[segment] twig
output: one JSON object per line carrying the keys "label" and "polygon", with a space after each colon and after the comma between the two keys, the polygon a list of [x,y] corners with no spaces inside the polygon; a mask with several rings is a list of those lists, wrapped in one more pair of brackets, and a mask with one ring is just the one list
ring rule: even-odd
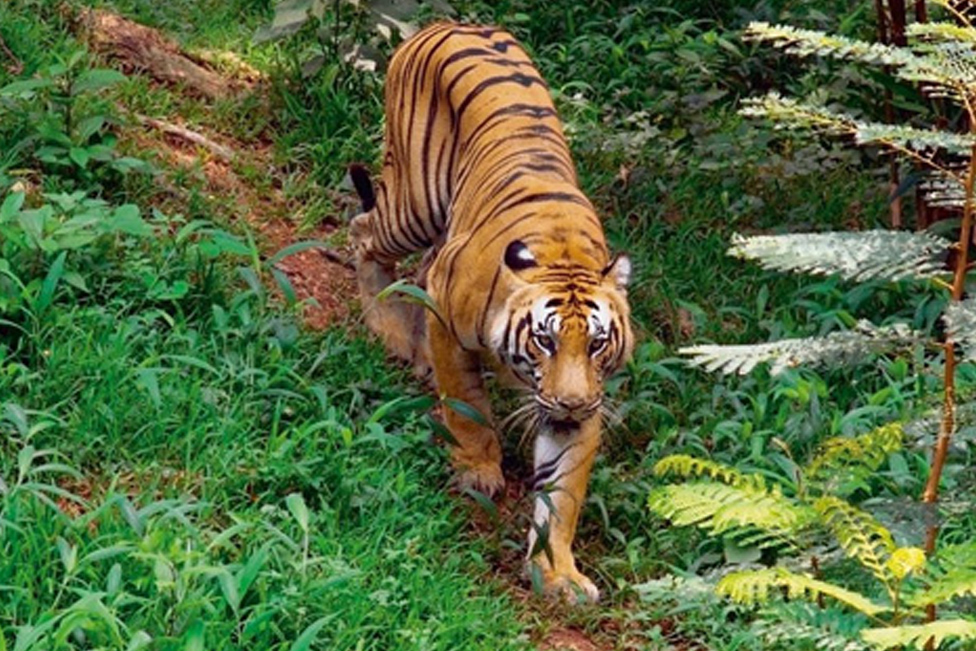
{"label": "twig", "polygon": [[3,38],[2,34],[0,34],[0,48],[6,56],[11,62],[7,67],[8,72],[13,75],[18,75],[22,73],[24,69],[23,63],[9,48]]}
{"label": "twig", "polygon": [[164,133],[176,136],[191,143],[204,147],[219,158],[227,162],[232,162],[235,158],[235,152],[231,149],[212,140],[197,132],[173,123],[142,115],[136,114],[137,120],[142,124],[158,129]]}

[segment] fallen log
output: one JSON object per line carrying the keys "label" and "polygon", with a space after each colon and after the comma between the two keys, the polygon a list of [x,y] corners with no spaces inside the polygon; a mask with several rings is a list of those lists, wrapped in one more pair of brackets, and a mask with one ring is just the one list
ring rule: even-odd
{"label": "fallen log", "polygon": [[144,73],[164,84],[181,87],[190,93],[211,100],[226,98],[250,86],[243,81],[227,79],[183,51],[177,43],[153,29],[134,22],[108,11],[97,9],[81,8],[75,16],[77,25],[83,37],[94,51],[109,59],[128,73]]}

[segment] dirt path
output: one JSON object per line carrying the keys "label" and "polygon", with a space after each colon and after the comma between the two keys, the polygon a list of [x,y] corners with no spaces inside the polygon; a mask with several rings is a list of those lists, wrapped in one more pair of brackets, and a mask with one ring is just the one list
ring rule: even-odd
{"label": "dirt path", "polygon": [[[197,176],[208,196],[221,203],[233,221],[244,224],[258,234],[258,242],[264,256],[269,257],[289,245],[306,240],[327,240],[341,228],[341,220],[335,217],[325,220],[316,228],[299,232],[299,228],[290,217],[298,211],[294,202],[286,197],[278,180],[280,175],[273,164],[270,145],[250,148],[223,134],[195,132],[233,153],[229,159],[218,156],[183,137],[144,124],[133,128],[128,135],[145,151],[152,151],[170,168]],[[287,275],[299,301],[305,301],[304,313],[306,324],[315,329],[323,329],[350,316],[350,303],[356,295],[354,272],[343,260],[347,254],[341,250],[308,249],[289,256],[276,266]],[[258,191],[237,172],[242,165],[268,173],[273,185],[269,191]],[[353,199],[337,197],[337,204],[343,206]]]}
{"label": "dirt path", "polygon": [[[179,209],[189,201],[193,191],[200,192],[231,220],[245,225],[255,233],[263,256],[268,258],[284,247],[303,240],[329,238],[342,224],[337,216],[321,220],[318,227],[300,232],[292,216],[303,211],[282,192],[284,174],[274,164],[271,142],[242,143],[229,134],[216,132],[211,127],[185,124],[180,115],[138,115],[122,107],[132,125],[123,129],[121,141],[134,143],[137,154],[156,163],[164,171],[157,180],[164,189],[160,207]],[[262,91],[263,75],[229,52],[189,53],[160,32],[104,10],[82,9],[72,18],[80,36],[108,63],[128,73],[146,75],[157,85],[197,100],[209,101]],[[308,326],[319,330],[348,317],[355,287],[353,272],[343,261],[344,253],[309,249],[283,259],[277,267],[288,276],[298,300],[305,302],[304,317]],[[270,189],[258,189],[241,174],[242,170],[255,170],[270,182]],[[349,199],[336,195],[337,212],[343,212]]]}

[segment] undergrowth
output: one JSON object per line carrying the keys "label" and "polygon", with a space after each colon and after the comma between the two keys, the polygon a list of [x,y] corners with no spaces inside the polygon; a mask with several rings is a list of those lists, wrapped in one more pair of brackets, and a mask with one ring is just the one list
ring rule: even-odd
{"label": "undergrowth", "polygon": [[[329,49],[310,26],[285,41],[257,44],[251,37],[274,13],[266,1],[142,3],[117,0],[98,4],[163,30],[191,49],[229,49],[267,76],[254,94],[211,104],[132,76],[77,98],[78,115],[103,118],[90,135],[71,129],[62,152],[39,151],[64,107],[54,95],[0,99],[0,201],[24,191],[23,210],[52,211],[41,240],[81,213],[95,214],[90,240],[76,246],[30,247],[1,234],[0,248],[18,282],[0,280],[0,394],[3,440],[0,458],[0,630],[9,647],[90,648],[182,648],[381,649],[526,648],[552,626],[579,628],[608,648],[652,648],[695,643],[715,649],[763,649],[747,608],[722,602],[702,588],[694,601],[676,602],[671,577],[695,587],[694,573],[722,563],[726,548],[695,530],[668,527],[648,517],[645,496],[662,482],[652,467],[665,454],[699,455],[776,481],[789,479],[795,465],[785,450],[805,459],[829,437],[852,435],[908,415],[933,400],[935,385],[916,373],[918,360],[878,359],[870,379],[855,370],[799,370],[718,380],[685,370],[674,351],[696,340],[736,343],[830,333],[866,314],[885,313],[930,333],[942,308],[937,295],[898,284],[854,289],[830,278],[810,286],[725,257],[731,232],[875,228],[886,220],[885,169],[876,158],[813,139],[771,133],[737,115],[737,99],[772,85],[878,111],[873,80],[858,89],[815,65],[803,71],[779,56],[756,57],[734,32],[751,19],[776,20],[864,35],[874,29],[869,13],[806,3],[713,4],[454,2],[461,16],[506,26],[524,41],[547,80],[567,127],[584,189],[600,208],[613,249],[628,251],[636,265],[631,301],[641,340],[629,369],[609,387],[623,421],[612,428],[596,466],[578,540],[580,561],[610,596],[601,608],[572,612],[517,606],[507,594],[520,588],[522,518],[496,519],[489,535],[465,525],[472,507],[449,495],[444,451],[433,444],[422,388],[391,366],[355,321],[318,334],[305,331],[271,278],[261,236],[232,221],[226,200],[198,186],[199,169],[174,169],[128,137],[133,113],[180,120],[192,128],[224,134],[242,148],[268,148],[273,169],[236,168],[253,187],[280,188],[293,210],[287,217],[305,228],[342,221],[345,164],[376,161],[381,141],[382,77],[328,58],[312,73],[303,65]],[[25,80],[79,74],[108,65],[86,52],[55,2],[16,0],[0,5],[0,35],[24,67],[14,74],[0,57],[0,87]],[[924,478],[924,449],[907,447],[891,454],[866,483],[891,498],[917,496]],[[960,499],[971,493],[972,475],[962,463],[947,468],[946,482]],[[959,541],[973,537],[972,518],[944,532]],[[162,181],[187,191],[174,197]],[[507,452],[522,454],[513,435]],[[21,228],[17,216],[0,227]]]}

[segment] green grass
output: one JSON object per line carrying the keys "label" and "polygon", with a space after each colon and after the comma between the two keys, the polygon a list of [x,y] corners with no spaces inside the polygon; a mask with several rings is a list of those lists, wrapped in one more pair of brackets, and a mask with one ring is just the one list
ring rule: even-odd
{"label": "green grass", "polygon": [[[859,370],[796,370],[779,377],[715,378],[683,367],[674,350],[693,341],[743,342],[826,332],[859,316],[898,314],[931,331],[937,300],[906,287],[878,287],[870,294],[831,279],[811,283],[772,274],[724,255],[733,231],[821,229],[882,224],[888,208],[873,162],[819,143],[783,137],[735,115],[735,100],[775,81],[793,90],[818,87],[823,76],[756,57],[724,29],[742,22],[725,3],[705,10],[673,2],[673,11],[607,3],[578,4],[456,2],[463,15],[512,28],[534,54],[566,121],[584,188],[604,214],[610,243],[637,263],[631,299],[641,340],[632,365],[609,389],[624,420],[608,432],[578,537],[579,559],[609,597],[600,608],[571,611],[514,602],[526,514],[503,518],[488,537],[466,525],[473,507],[447,492],[449,472],[444,449],[434,444],[420,386],[392,365],[354,320],[319,335],[301,330],[294,309],[273,299],[258,277],[274,284],[224,196],[211,199],[198,171],[175,171],[124,137],[112,151],[154,160],[158,175],[182,191],[174,197],[151,174],[43,162],[36,124],[58,114],[51,106],[0,103],[0,190],[21,179],[46,192],[81,189],[110,203],[138,205],[146,228],[110,233],[64,255],[65,271],[84,279],[84,289],[62,277],[49,305],[38,301],[59,251],[40,252],[0,231],[0,251],[24,289],[0,276],[0,636],[13,648],[136,648],[144,631],[154,648],[301,649],[303,632],[317,631],[312,649],[526,649],[552,625],[580,627],[612,649],[706,639],[710,648],[761,648],[744,612],[703,594],[693,610],[651,580],[710,567],[721,560],[721,544],[650,518],[645,506],[655,460],[665,453],[690,452],[781,477],[789,472],[780,441],[801,457],[827,436],[860,432],[932,401],[932,385],[895,360],[879,360],[880,376],[867,381]],[[118,0],[99,4],[161,29],[191,48],[231,49],[268,76],[254,95],[209,105],[138,78],[78,100],[79,111],[128,125],[130,112],[160,117],[233,138],[242,148],[272,146],[272,170],[245,159],[234,169],[261,192],[280,185],[295,211],[286,218],[307,226],[337,210],[346,162],[378,160],[381,133],[382,79],[333,61],[306,78],[301,63],[321,47],[310,28],[284,43],[254,44],[250,36],[272,15],[269,1],[143,3]],[[19,0],[0,5],[0,33],[31,77],[82,49],[53,3]],[[905,450],[871,485],[873,495],[915,497],[923,480],[924,448]],[[950,469],[949,481],[966,497],[965,457]],[[823,86],[838,101],[870,102],[847,87]],[[973,535],[971,517],[947,528],[956,541]],[[791,9],[798,22],[820,21],[810,3]],[[44,647],[26,642],[38,630],[53,635]],[[50,202],[34,191],[28,208]],[[97,65],[84,55],[78,70]],[[15,78],[0,70],[0,87]]]}

